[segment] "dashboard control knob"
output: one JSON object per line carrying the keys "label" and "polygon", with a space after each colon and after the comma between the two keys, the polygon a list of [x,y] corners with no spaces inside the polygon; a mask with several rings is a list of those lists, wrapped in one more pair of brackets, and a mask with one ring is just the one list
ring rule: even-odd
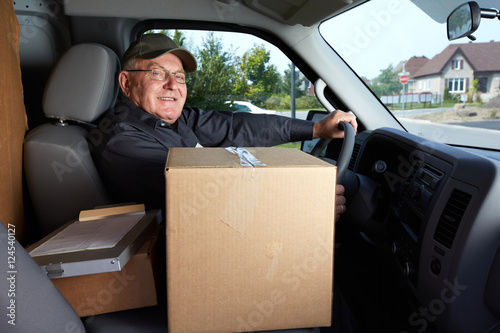
{"label": "dashboard control knob", "polygon": [[395,254],[399,254],[401,251],[401,244],[398,242],[393,242],[391,248],[392,253]]}
{"label": "dashboard control knob", "polygon": [[415,188],[413,193],[412,194],[412,199],[415,201],[413,202],[418,202],[422,196],[423,193],[425,189],[426,188],[422,185],[419,186]]}
{"label": "dashboard control knob", "polygon": [[439,260],[440,259],[433,259],[431,263],[431,270],[435,275],[439,275],[441,270],[441,264]]}
{"label": "dashboard control knob", "polygon": [[414,263],[412,262],[406,261],[403,268],[403,273],[406,278],[408,278],[413,277],[416,272],[416,268]]}
{"label": "dashboard control knob", "polygon": [[387,165],[385,161],[379,160],[375,162],[373,167],[375,172],[378,173],[384,173],[387,169]]}

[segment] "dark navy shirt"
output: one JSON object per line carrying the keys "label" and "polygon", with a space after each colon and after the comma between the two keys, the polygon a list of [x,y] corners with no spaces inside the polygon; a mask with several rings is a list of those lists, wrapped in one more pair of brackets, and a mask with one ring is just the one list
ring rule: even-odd
{"label": "dark navy shirt", "polygon": [[165,202],[165,186],[164,169],[169,147],[194,147],[198,145],[205,147],[266,147],[284,143],[311,139],[313,132],[313,122],[275,115],[240,113],[225,111],[205,111],[198,108],[185,107],[177,121],[171,125],[145,111],[123,97],[115,107],[106,113],[99,122],[98,135],[92,141],[95,145],[93,155],[98,170],[113,201],[117,203],[135,202],[146,204],[146,209],[163,209]]}

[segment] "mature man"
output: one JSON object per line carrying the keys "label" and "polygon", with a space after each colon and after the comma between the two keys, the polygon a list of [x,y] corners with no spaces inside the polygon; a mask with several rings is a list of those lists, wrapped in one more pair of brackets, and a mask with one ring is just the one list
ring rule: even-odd
{"label": "mature man", "polygon": [[[114,109],[104,115],[113,123],[113,131],[107,134],[101,145],[95,149],[94,157],[98,168],[114,200],[118,202],[144,202],[148,209],[163,208],[165,202],[164,167],[169,148],[173,147],[256,146],[260,147],[315,138],[336,138],[343,137],[343,132],[338,127],[339,121],[347,121],[357,128],[356,117],[338,110],[316,123],[274,115],[259,115],[242,113],[206,111],[184,105],[187,97],[186,72],[194,72],[198,66],[194,57],[189,51],[178,47],[170,38],[162,34],[148,34],[141,36],[139,40],[133,43],[125,53],[122,60],[123,70],[119,74],[119,83],[123,94]],[[337,188],[337,212],[342,214],[345,210],[344,189],[340,184]]]}
{"label": "mature man", "polygon": [[[141,202],[146,204],[147,209],[163,209],[165,204],[165,192],[164,167],[170,147],[259,146],[271,146],[283,143],[318,138],[334,138],[343,137],[343,132],[337,127],[340,121],[350,122],[356,131],[357,124],[354,116],[338,110],[316,123],[273,115],[207,111],[197,108],[184,106],[187,93],[185,73],[195,71],[197,67],[196,60],[190,52],[177,46],[171,39],[161,34],[142,35],[139,40],[133,43],[125,53],[122,60],[123,68],[118,77],[122,93],[116,106],[104,115],[107,123],[111,122],[112,130],[103,131],[104,139],[94,150],[94,159],[107,187],[115,202]],[[333,332],[353,332],[353,318],[339,291],[335,288]],[[344,187],[337,185],[336,210],[341,215],[345,210]]]}

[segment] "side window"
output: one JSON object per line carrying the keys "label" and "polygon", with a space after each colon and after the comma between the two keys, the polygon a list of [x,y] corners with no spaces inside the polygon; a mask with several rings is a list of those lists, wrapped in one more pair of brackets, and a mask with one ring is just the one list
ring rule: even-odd
{"label": "side window", "polygon": [[[255,112],[257,108],[273,111],[281,115],[290,116],[294,113],[296,118],[306,119],[308,109],[324,109],[314,95],[313,89],[309,89],[311,84],[282,51],[272,44],[252,35],[241,33],[224,32],[197,30],[154,30],[153,32],[166,34],[175,41],[177,45],[190,51],[197,58],[198,68],[194,73],[188,73],[187,87],[188,93],[186,105],[197,107],[207,110],[229,110],[243,112]],[[296,70],[294,89],[295,103],[291,102],[292,90],[292,69]],[[243,101],[246,105],[233,104],[236,101]],[[291,112],[294,103],[296,112]]]}
{"label": "side window", "polygon": [[239,105],[237,104],[233,106],[236,108],[236,112],[251,112],[250,108],[246,106],[242,105]]}

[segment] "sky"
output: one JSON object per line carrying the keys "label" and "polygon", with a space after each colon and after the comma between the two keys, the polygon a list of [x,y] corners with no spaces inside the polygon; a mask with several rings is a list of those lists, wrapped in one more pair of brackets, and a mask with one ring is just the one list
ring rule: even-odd
{"label": "sky", "polygon": [[[416,7],[412,2],[401,0],[376,0],[360,6],[370,10],[359,11],[355,9],[323,24],[320,30],[324,37],[355,70],[362,76],[371,79],[380,74],[380,70],[387,68],[391,63],[395,67],[400,61],[407,60],[413,56],[425,56],[430,59],[441,52],[451,43],[469,43],[469,38],[462,38],[452,42],[447,39],[446,23],[438,23]],[[491,40],[500,41],[500,21],[483,19],[478,30],[473,35],[478,39],[474,42],[487,42]],[[443,20],[448,15],[444,14]],[[342,33],[334,33],[339,30]],[[437,1],[435,6],[439,6]]]}
{"label": "sky", "polygon": [[[430,59],[442,51],[450,43],[447,39],[446,24],[440,24],[419,10],[411,1],[401,0],[373,0],[359,7],[369,10],[358,11],[357,8],[330,20],[321,25],[320,31],[324,37],[360,76],[372,79],[379,75],[381,70],[386,68],[391,64],[395,67],[400,61],[407,60],[413,56],[425,56]],[[227,49],[232,49],[240,56],[255,44],[263,44],[271,53],[271,63],[275,65],[282,74],[291,62],[275,46],[255,37],[244,34],[226,33],[215,33],[221,37]],[[479,29],[474,34],[478,42],[500,41],[500,21],[492,19],[482,19]],[[204,34],[196,33],[188,33],[188,39],[195,45],[201,45]],[[453,43],[468,43],[470,39],[462,38]],[[432,6],[440,6],[438,2],[427,1]]]}
{"label": "sky", "polygon": [[[237,55],[241,56],[255,45],[264,45],[266,49],[270,51],[271,59],[271,64],[275,65],[280,73],[283,73],[288,67],[291,62],[277,47],[261,39],[248,34],[240,33],[214,32],[215,36],[221,38],[227,50],[233,49]],[[203,41],[206,36],[206,33],[192,32],[186,32],[188,38],[194,45],[198,46],[202,45]]]}

